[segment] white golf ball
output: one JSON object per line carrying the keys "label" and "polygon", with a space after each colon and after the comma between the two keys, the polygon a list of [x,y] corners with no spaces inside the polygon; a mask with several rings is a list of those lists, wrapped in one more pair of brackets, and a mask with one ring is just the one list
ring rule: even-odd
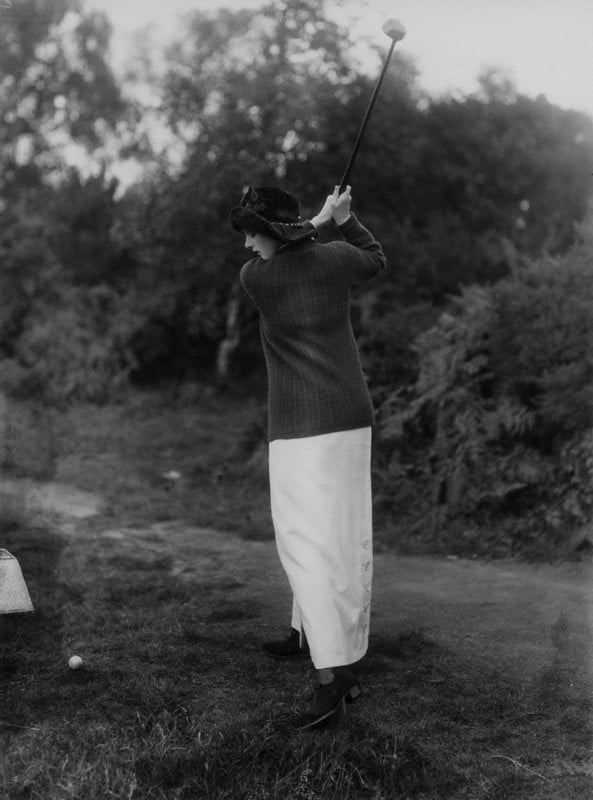
{"label": "white golf ball", "polygon": [[69,658],[68,664],[69,668],[74,670],[78,669],[82,666],[83,662],[81,656],[75,655]]}

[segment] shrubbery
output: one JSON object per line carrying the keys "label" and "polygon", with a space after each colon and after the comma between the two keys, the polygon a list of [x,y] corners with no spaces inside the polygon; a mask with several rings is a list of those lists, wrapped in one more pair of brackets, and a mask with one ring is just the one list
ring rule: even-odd
{"label": "shrubbery", "polygon": [[400,524],[418,532],[418,537],[452,552],[492,552],[503,555],[539,550],[542,555],[583,540],[593,514],[593,249],[582,245],[560,260],[547,258],[516,270],[512,276],[490,287],[466,287],[433,327],[420,335],[415,344],[420,370],[415,383],[395,390],[381,406],[377,479],[383,495],[383,504]]}
{"label": "shrubbery", "polygon": [[98,286],[90,288],[65,288],[50,303],[45,299],[35,305],[25,319],[22,332],[15,343],[12,357],[0,361],[0,385],[7,394],[17,398],[38,397],[52,405],[81,400],[104,402],[115,398],[119,390],[126,385],[129,374],[135,364],[135,357],[130,347],[130,341],[138,322],[129,302],[107,287]]}

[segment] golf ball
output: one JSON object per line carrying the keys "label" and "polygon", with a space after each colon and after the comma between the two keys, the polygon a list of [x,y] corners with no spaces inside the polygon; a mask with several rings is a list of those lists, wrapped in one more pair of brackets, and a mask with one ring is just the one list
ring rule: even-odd
{"label": "golf ball", "polygon": [[68,662],[69,667],[74,670],[78,669],[82,666],[83,662],[81,657],[77,655],[73,655]]}

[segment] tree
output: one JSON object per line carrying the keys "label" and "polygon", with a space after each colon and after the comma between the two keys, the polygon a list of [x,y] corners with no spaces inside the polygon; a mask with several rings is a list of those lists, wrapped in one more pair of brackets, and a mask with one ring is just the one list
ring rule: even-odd
{"label": "tree", "polygon": [[0,106],[3,122],[0,138],[0,196],[7,198],[28,187],[37,186],[48,178],[52,171],[63,169],[62,147],[77,142],[89,148],[95,147],[101,142],[105,128],[114,124],[123,107],[118,86],[107,62],[110,27],[104,15],[93,13],[85,16],[80,12],[78,0],[59,0],[50,4],[34,0],[22,0],[3,15],[0,30]]}
{"label": "tree", "polygon": [[64,280],[74,284],[93,285],[104,283],[121,286],[133,271],[134,265],[132,260],[120,246],[112,231],[118,217],[117,201],[115,195],[118,186],[116,178],[107,178],[104,166],[102,171],[84,179],[76,169],[70,168],[52,192],[52,204],[46,214],[51,233],[52,246],[64,268]]}
{"label": "tree", "polygon": [[[108,217],[112,210],[107,201],[113,198],[113,185],[105,186],[102,178],[85,184],[77,173],[68,168],[64,148],[79,147],[90,158],[123,109],[120,90],[107,63],[110,28],[104,15],[80,13],[80,4],[74,0],[45,3],[38,0],[24,0],[3,11],[0,29],[0,112],[3,123],[0,130],[0,320],[1,350],[0,383],[25,387],[33,364],[23,362],[23,336],[34,337],[34,320],[48,320],[62,302],[73,272],[87,272],[97,279],[106,268],[105,250],[109,254],[109,237],[105,235],[110,224],[96,214],[101,205]],[[91,246],[89,234],[102,224],[102,247]],[[90,206],[93,193],[93,212],[83,216],[84,205]],[[72,208],[74,188],[78,188],[77,209]],[[59,218],[69,204],[70,220]],[[63,181],[68,181],[68,189],[59,189]],[[78,226],[70,225],[77,213]]]}

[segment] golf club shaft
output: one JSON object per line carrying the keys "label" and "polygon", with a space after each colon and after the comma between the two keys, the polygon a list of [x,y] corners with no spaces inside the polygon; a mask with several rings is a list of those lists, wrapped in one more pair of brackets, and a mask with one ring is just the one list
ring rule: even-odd
{"label": "golf club shaft", "polygon": [[385,75],[395,46],[395,40],[392,40],[388,54],[386,58],[379,78],[376,85],[363,120],[355,143],[349,160],[343,176],[340,182],[340,193],[342,193],[346,188],[353,165],[360,146],[361,141]]}

